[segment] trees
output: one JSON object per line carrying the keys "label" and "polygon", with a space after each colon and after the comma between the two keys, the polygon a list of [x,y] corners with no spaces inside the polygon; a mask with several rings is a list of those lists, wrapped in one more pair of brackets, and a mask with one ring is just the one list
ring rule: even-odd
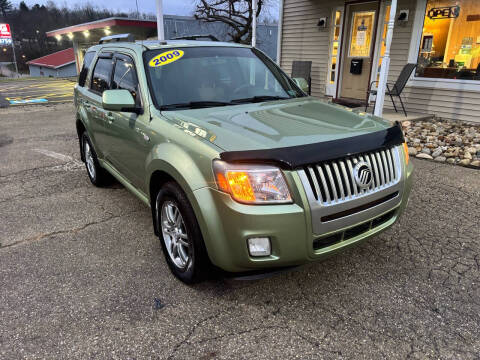
{"label": "trees", "polygon": [[26,5],[25,1],[21,1],[19,4],[19,10],[24,12],[29,10],[28,6]]}
{"label": "trees", "polygon": [[[252,23],[253,17],[252,0],[200,0],[196,6],[194,18],[207,22],[220,22],[226,24],[228,27],[228,34],[233,42],[245,44],[251,43],[252,31]],[[257,9],[256,16],[259,17],[266,0],[257,0]]]}
{"label": "trees", "polygon": [[[72,46],[71,42],[67,37],[59,41],[54,38],[47,38],[46,32],[57,28],[61,28],[77,24],[115,16],[126,16],[126,14],[111,11],[89,5],[82,5],[68,6],[67,3],[59,7],[52,1],[46,1],[44,5],[36,4],[29,7],[25,1],[19,2],[17,7],[12,6],[11,2],[7,0],[0,0],[0,23],[7,22],[10,26],[14,37],[18,63],[20,70],[27,70],[26,61]],[[0,62],[6,62],[11,61],[11,55],[8,47],[7,51],[0,51]]]}
{"label": "trees", "polygon": [[13,9],[12,3],[8,0],[0,0],[0,13],[4,18],[6,17],[8,12]]}

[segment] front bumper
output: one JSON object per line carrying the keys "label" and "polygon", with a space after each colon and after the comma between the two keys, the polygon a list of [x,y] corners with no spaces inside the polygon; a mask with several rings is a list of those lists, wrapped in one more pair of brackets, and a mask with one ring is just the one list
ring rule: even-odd
{"label": "front bumper", "polygon": [[[286,178],[292,192],[293,204],[281,205],[247,205],[237,203],[227,194],[208,187],[197,190],[193,193],[195,200],[193,204],[199,222],[210,259],[213,264],[226,271],[235,272],[300,265],[325,258],[335,252],[369,238],[388,228],[395,223],[406,207],[412,184],[413,167],[411,163],[404,170],[400,200],[392,203],[391,207],[386,203],[358,212],[359,221],[343,228],[337,228],[323,234],[314,234],[309,203],[301,181],[297,172],[286,172]],[[261,236],[271,237],[272,253],[269,257],[254,258],[249,255],[247,247],[247,238]],[[322,239],[331,239],[334,234],[339,234],[339,240],[327,246],[315,247],[314,244],[321,243]],[[387,214],[386,221],[380,222],[375,220]],[[368,223],[368,227],[360,227]]]}

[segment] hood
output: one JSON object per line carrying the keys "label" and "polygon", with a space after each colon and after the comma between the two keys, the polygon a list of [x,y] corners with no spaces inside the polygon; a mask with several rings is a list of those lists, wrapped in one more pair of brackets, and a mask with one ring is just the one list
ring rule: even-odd
{"label": "hood", "polygon": [[210,141],[225,151],[239,151],[268,149],[310,144],[362,135],[382,130],[391,127],[391,123],[368,114],[355,112],[348,108],[316,99],[312,97],[301,98],[252,104],[237,105],[233,106],[174,111],[163,111],[162,115],[184,127],[195,129],[196,133],[200,132],[205,133]]}

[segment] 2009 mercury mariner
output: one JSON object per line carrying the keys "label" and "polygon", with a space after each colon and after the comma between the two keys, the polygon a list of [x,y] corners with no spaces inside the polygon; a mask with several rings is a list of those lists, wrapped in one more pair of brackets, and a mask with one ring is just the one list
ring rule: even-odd
{"label": "2009 mercury mariner", "polygon": [[88,49],[75,91],[76,121],[81,153],[90,181],[97,186],[105,185],[112,176],[151,208],[154,232],[158,235],[169,267],[180,280],[189,283],[201,281],[210,267],[217,267],[229,272],[246,272],[294,266],[317,260],[377,234],[394,224],[406,207],[411,187],[413,170],[401,128],[382,119],[310,97],[270,59],[257,49],[239,44],[177,40],[163,42],[106,41]]}

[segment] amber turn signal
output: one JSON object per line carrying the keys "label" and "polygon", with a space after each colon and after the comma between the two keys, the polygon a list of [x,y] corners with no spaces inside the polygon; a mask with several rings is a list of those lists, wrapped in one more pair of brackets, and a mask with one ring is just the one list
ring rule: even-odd
{"label": "amber turn signal", "polygon": [[406,165],[407,164],[409,163],[409,157],[408,146],[406,142],[404,142],[403,145],[404,152]]}
{"label": "amber turn signal", "polygon": [[227,171],[227,176],[228,184],[230,188],[232,196],[237,200],[243,202],[252,202],[256,201],[254,192],[250,182],[249,177],[247,173],[242,171]]}

